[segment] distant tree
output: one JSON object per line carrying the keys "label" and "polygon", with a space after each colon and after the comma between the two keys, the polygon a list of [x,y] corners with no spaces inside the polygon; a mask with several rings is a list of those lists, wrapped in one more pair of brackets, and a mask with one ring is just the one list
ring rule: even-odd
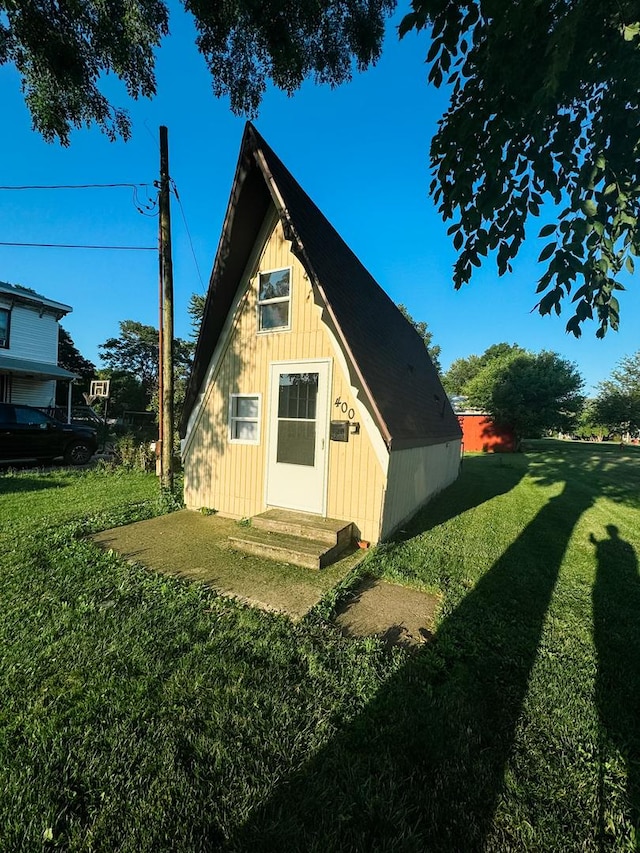
{"label": "distant tree", "polygon": [[96,367],[91,361],[82,356],[73,341],[70,335],[64,327],[59,326],[58,349],[58,366],[75,373],[83,378],[91,378],[95,375]]}
{"label": "distant tree", "polygon": [[[130,122],[125,110],[113,107],[100,87],[106,76],[113,72],[124,84],[129,97],[153,97],[156,93],[155,52],[169,31],[169,10],[164,0],[134,0],[125,4],[103,3],[93,0],[59,0],[54,4],[45,5],[22,0],[11,0],[0,5],[0,65],[10,63],[16,68],[35,129],[49,141],[56,139],[68,145],[71,128],[97,124],[110,138],[130,136]],[[288,0],[217,2],[208,0],[184,0],[184,9],[192,14],[198,34],[196,42],[210,69],[215,96],[229,95],[232,111],[254,115],[269,82],[291,95],[307,76],[334,86],[350,79],[353,67],[363,70],[380,56],[385,19],[395,6],[395,0],[320,0],[292,3]]]}
{"label": "distant tree", "polygon": [[473,355],[466,358],[456,359],[442,377],[443,386],[450,396],[466,396],[465,388],[485,366],[495,359],[508,355],[525,352],[518,344],[499,343],[489,346],[481,356]]}
{"label": "distant tree", "polygon": [[[110,371],[119,374],[126,374],[138,381],[144,391],[146,400],[146,408],[157,408],[158,370],[158,330],[151,326],[130,320],[120,321],[120,335],[116,338],[110,338],[103,344],[99,346],[102,360]],[[185,385],[190,371],[192,355],[190,343],[176,337],[174,341],[174,365],[176,398],[181,392],[184,396],[183,384]]]}
{"label": "distant tree", "polygon": [[[65,328],[59,325],[58,350],[58,365],[63,368],[79,376],[82,381],[74,383],[72,388],[73,402],[83,402],[82,394],[83,390],[87,390],[87,383],[95,376],[96,370],[95,365],[81,354],[75,345],[70,335]],[[65,383],[57,383],[56,402],[60,405],[66,404],[67,394]]]}
{"label": "distant tree", "polygon": [[124,320],[119,323],[120,329],[120,335],[106,340],[104,344],[99,346],[100,356],[105,365],[112,370],[132,375],[140,381],[150,399],[157,384],[158,368],[158,330],[152,326],[131,320]]}
{"label": "distant tree", "polygon": [[195,293],[192,293],[189,301],[187,310],[191,320],[192,330],[190,336],[194,341],[197,341],[199,334],[203,318],[206,299],[206,295]]}
{"label": "distant tree", "polygon": [[498,427],[509,427],[514,431],[518,446],[524,437],[538,437],[548,430],[569,431],[573,429],[584,405],[584,398],[581,392],[584,382],[575,365],[552,352],[543,351],[537,354],[523,351],[503,354],[490,360],[465,387],[470,405],[486,411]]}
{"label": "distant tree", "polygon": [[598,420],[606,425],[612,430],[623,434],[636,433],[640,430],[640,350],[633,355],[623,358],[617,367],[612,372],[611,379],[603,382],[598,386],[598,393],[594,405],[594,411]]}
{"label": "distant tree", "polygon": [[422,339],[436,370],[441,374],[441,365],[439,359],[441,351],[441,347],[432,343],[433,334],[428,328],[427,322],[421,321],[417,321],[413,318],[404,304],[400,303],[397,307],[403,315],[414,328]]}
{"label": "distant tree", "polygon": [[594,437],[601,439],[608,435],[610,431],[609,427],[598,420],[597,413],[595,406],[595,400],[591,399],[587,399],[579,418],[575,432],[579,438],[588,439]]}
{"label": "distant tree", "polygon": [[463,396],[463,390],[467,383],[473,379],[481,369],[483,365],[480,360],[480,356],[472,355],[466,358],[459,358],[453,361],[448,370],[443,374],[442,379],[443,386],[449,396]]}
{"label": "distant tree", "polygon": [[[150,410],[150,403],[148,391],[140,380],[134,374],[125,371],[109,369],[99,369],[97,378],[110,380],[110,394],[108,404],[108,417],[120,418],[127,412],[142,412]],[[93,408],[100,413],[104,413],[105,404],[101,399],[92,404]]]}
{"label": "distant tree", "polygon": [[400,34],[427,28],[431,41],[427,57],[430,83],[448,86],[449,104],[431,143],[432,194],[444,219],[455,219],[449,231],[459,255],[454,267],[454,287],[466,284],[487,253],[495,253],[499,275],[508,271],[525,238],[525,226],[529,217],[538,217],[545,199],[557,206],[547,208],[552,219],[538,234],[550,239],[538,257],[547,266],[538,283],[540,313],[558,312],[569,297],[575,310],[566,328],[578,337],[583,321],[596,315],[599,338],[619,323],[619,274],[624,267],[632,272],[640,247],[640,7],[637,0],[504,0],[411,0],[412,11],[401,21]]}

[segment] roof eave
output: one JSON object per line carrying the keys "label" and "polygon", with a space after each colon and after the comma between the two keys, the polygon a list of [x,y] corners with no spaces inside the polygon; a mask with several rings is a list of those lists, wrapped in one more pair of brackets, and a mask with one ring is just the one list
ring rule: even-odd
{"label": "roof eave", "polygon": [[55,313],[58,320],[73,310],[71,306],[51,300],[34,293],[22,292],[12,287],[7,288],[0,286],[0,297],[4,297],[10,302],[29,305],[35,308],[47,309]]}

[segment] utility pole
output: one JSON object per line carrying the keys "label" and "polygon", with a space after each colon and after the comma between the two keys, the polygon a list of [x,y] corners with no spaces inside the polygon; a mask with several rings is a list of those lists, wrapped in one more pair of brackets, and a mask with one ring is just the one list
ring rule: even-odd
{"label": "utility pole", "polygon": [[173,321],[173,278],[171,246],[170,197],[169,176],[168,131],[166,126],[160,126],[160,188],[159,199],[161,288],[160,358],[159,395],[160,443],[160,472],[161,488],[166,489],[173,489],[173,444],[174,422],[173,399],[174,395],[173,366],[173,340],[174,336]]}

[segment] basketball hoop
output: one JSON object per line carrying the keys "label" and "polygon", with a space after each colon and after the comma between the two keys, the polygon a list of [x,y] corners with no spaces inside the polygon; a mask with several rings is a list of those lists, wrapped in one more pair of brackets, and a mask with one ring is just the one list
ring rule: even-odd
{"label": "basketball hoop", "polygon": [[92,380],[89,394],[94,400],[98,398],[108,398],[110,393],[110,380]]}

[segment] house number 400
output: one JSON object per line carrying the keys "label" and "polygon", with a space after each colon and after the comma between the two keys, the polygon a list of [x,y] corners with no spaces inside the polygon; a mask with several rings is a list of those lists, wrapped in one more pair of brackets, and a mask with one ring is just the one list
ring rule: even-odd
{"label": "house number 400", "polygon": [[347,414],[349,420],[353,420],[355,416],[355,412],[353,408],[349,408],[348,403],[344,401],[342,401],[340,396],[338,396],[335,401],[334,406],[340,409],[343,414]]}

